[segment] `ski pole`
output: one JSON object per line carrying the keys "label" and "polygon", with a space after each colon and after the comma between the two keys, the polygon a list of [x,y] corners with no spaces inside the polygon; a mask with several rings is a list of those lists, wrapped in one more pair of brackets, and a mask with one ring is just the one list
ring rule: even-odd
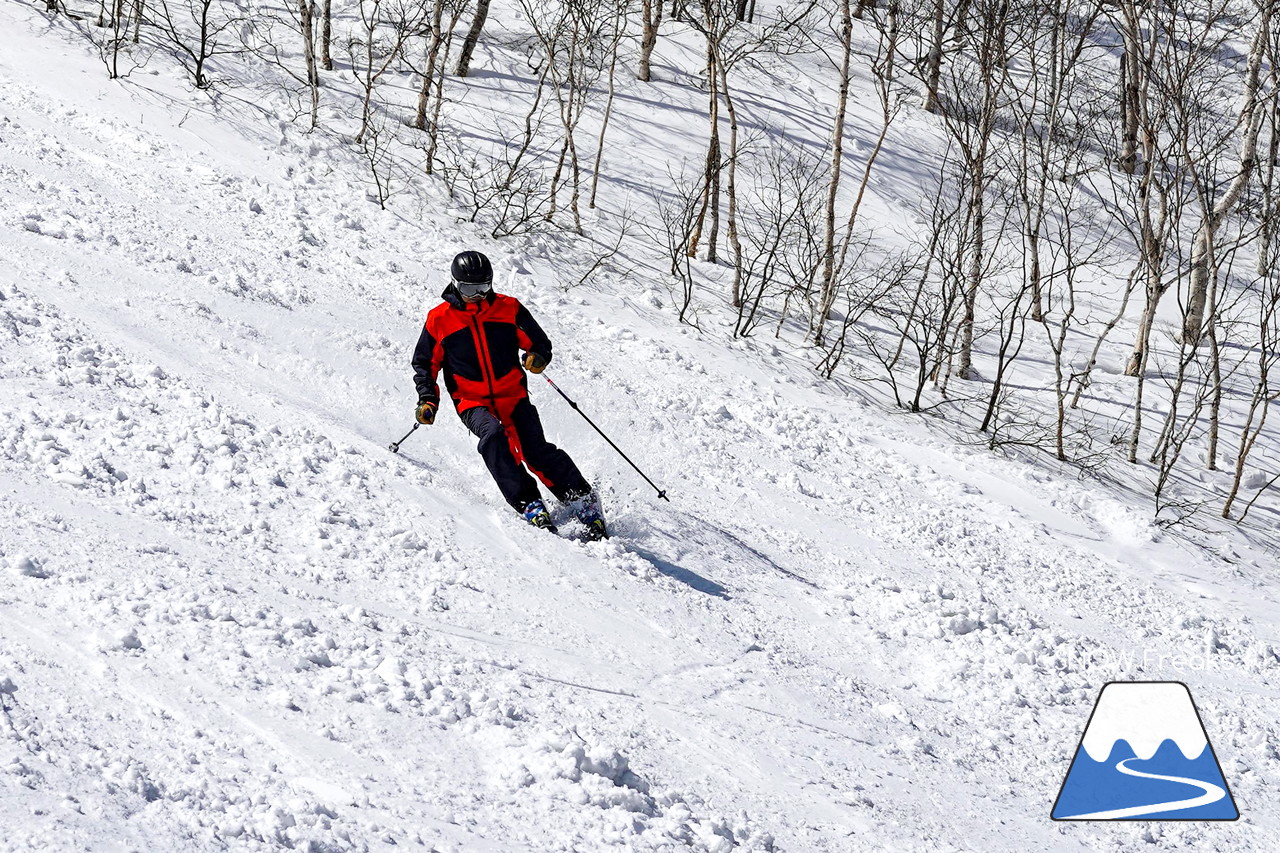
{"label": "ski pole", "polygon": [[656,490],[659,498],[670,502],[665,491],[656,486],[651,479],[628,458],[622,451],[579,407],[551,378],[544,375],[544,379],[568,402],[570,406],[582,416],[609,444],[651,486]]}
{"label": "ski pole", "polygon": [[398,453],[400,445],[412,435],[414,431],[416,431],[420,425],[419,423],[415,422],[411,430],[403,437],[399,441],[393,442],[389,445],[389,450],[394,453]]}

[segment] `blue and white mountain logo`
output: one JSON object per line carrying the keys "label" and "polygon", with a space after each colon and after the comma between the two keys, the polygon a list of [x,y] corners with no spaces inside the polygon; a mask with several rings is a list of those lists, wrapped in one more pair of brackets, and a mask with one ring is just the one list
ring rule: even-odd
{"label": "blue and white mountain logo", "polygon": [[1188,688],[1181,682],[1110,682],[1103,687],[1052,811],[1053,820],[1234,820],[1240,817]]}

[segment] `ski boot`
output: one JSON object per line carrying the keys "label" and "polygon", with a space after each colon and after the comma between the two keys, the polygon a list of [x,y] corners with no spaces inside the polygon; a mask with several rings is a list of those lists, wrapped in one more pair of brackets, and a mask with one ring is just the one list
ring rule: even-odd
{"label": "ski boot", "polygon": [[600,506],[598,495],[593,490],[586,493],[572,496],[568,499],[574,509],[576,515],[586,528],[586,540],[591,541],[597,541],[608,538],[607,527]]}
{"label": "ski boot", "polygon": [[522,513],[527,522],[533,526],[557,534],[557,528],[552,522],[551,516],[542,500],[535,500],[527,503]]}

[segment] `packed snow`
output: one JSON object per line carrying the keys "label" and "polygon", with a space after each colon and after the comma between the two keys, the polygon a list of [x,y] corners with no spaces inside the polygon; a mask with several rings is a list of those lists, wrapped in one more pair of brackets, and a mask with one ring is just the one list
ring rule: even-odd
{"label": "packed snow", "polygon": [[[440,851],[1272,850],[1280,833],[1280,568],[1268,536],[1239,529],[1166,531],[1119,485],[969,447],[926,422],[897,415],[867,391],[819,379],[804,359],[773,344],[676,324],[665,284],[601,272],[579,283],[596,256],[569,234],[495,242],[446,214],[442,197],[378,208],[343,142],[288,123],[283,105],[212,101],[161,60],[118,83],[42,3],[0,6],[0,824],[0,850],[417,849]],[[547,432],[600,488],[614,538],[585,544],[528,528],[502,501],[452,411],[388,451],[412,426],[411,349],[457,250],[489,252],[504,290],[527,304],[557,345],[551,375],[671,498],[666,503],[547,385],[530,377]],[[1237,823],[1054,824],[1048,814],[1102,685],[1118,678],[1186,682],[1243,816]],[[643,115],[622,114],[616,133],[638,135]]]}

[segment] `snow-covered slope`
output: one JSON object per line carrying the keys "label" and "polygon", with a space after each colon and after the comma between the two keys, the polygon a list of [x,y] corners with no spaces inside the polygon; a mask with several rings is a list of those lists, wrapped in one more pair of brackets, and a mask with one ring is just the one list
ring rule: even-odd
{"label": "snow-covered slope", "polygon": [[[303,849],[848,851],[873,850],[1271,849],[1279,828],[1275,561],[1243,538],[1196,541],[1161,535],[1117,492],[958,447],[812,376],[803,362],[773,349],[675,325],[662,291],[572,285],[587,260],[569,239],[491,245],[443,217],[372,205],[340,145],[191,93],[175,69],[112,84],[77,42],[25,4],[0,6],[0,758],[0,849]],[[551,375],[672,497],[665,504],[545,385],[532,386],[549,432],[602,488],[616,538],[585,546],[524,527],[497,496],[468,434],[450,412],[391,454],[385,448],[412,424],[408,354],[453,253],[468,246],[488,250],[558,344]],[[1100,686],[1122,677],[1176,678],[1189,683],[1243,815],[1235,825],[1057,826],[1047,816]]]}

